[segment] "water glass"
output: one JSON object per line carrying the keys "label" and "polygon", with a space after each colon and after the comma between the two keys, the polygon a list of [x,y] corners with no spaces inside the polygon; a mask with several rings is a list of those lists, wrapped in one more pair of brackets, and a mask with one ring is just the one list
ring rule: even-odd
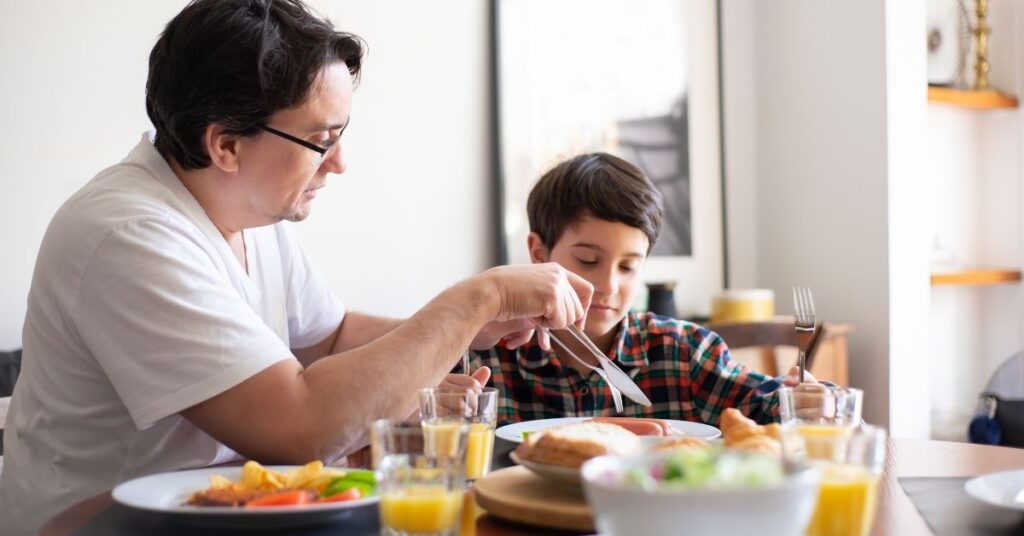
{"label": "water glass", "polygon": [[822,384],[802,384],[796,387],[779,389],[781,424],[797,423],[807,425],[827,425],[852,426],[861,423],[863,392],[859,389],[835,387]]}
{"label": "water glass", "polygon": [[465,462],[466,480],[475,481],[489,472],[493,453],[494,437],[497,409],[497,390],[492,388],[457,390],[448,389],[428,388],[420,391],[420,411],[421,421],[427,441],[433,451],[451,453],[452,438],[460,428],[466,435]]}

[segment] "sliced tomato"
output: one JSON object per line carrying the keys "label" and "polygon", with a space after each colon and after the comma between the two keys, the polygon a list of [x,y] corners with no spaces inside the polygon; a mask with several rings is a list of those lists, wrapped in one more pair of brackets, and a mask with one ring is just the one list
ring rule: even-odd
{"label": "sliced tomato", "polygon": [[352,487],[341,492],[321,498],[316,502],[345,502],[360,499],[362,495],[359,489],[355,487]]}
{"label": "sliced tomato", "polygon": [[246,503],[246,507],[288,506],[301,505],[311,502],[310,492],[306,490],[292,490],[268,495],[251,500]]}

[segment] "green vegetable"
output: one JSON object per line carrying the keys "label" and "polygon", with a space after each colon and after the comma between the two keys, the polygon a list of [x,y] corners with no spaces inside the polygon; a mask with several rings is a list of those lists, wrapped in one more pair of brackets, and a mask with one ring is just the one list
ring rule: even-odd
{"label": "green vegetable", "polygon": [[372,471],[364,470],[350,470],[345,475],[333,478],[321,494],[322,497],[328,497],[345,491],[352,488],[358,488],[362,497],[367,497],[376,494],[376,490],[377,484],[375,475]]}
{"label": "green vegetable", "polygon": [[737,455],[695,450],[681,452],[658,461],[648,466],[634,467],[626,471],[622,478],[626,484],[650,491],[654,491],[660,488],[755,488],[776,485],[784,480],[784,473],[780,461],[774,458],[756,455]]}
{"label": "green vegetable", "polygon": [[528,437],[531,433],[530,431],[525,431],[521,432],[521,437],[523,441],[526,441]]}

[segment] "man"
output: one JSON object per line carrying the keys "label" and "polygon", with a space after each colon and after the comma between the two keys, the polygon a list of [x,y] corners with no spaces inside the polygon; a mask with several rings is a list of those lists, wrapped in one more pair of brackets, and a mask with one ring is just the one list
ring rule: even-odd
{"label": "man", "polygon": [[524,336],[534,324],[556,327],[582,323],[593,288],[555,264],[495,268],[450,287],[407,320],[398,321],[347,311],[309,264],[286,221],[304,220],[328,175],[345,171],[340,138],[350,121],[352,90],[360,69],[363,43],[311,14],[298,0],[195,0],[170,22],[151,52],[146,102],[156,139],[146,136],[122,162],[102,172],[65,203],[52,220],[38,255],[25,324],[23,373],[16,387],[5,432],[6,466],[0,478],[0,527],[26,534],[67,506],[139,475],[226,462],[245,456],[266,462],[303,463],[315,458],[334,459],[365,445],[369,422],[380,417],[402,418],[415,411],[417,389],[440,383],[466,347],[487,348],[506,336]]}

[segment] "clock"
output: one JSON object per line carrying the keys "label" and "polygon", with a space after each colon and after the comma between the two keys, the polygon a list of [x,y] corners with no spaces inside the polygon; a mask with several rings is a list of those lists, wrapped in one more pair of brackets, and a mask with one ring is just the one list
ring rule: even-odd
{"label": "clock", "polygon": [[929,85],[954,86],[964,84],[964,71],[971,44],[971,22],[963,0],[927,0],[927,59],[928,81]]}

